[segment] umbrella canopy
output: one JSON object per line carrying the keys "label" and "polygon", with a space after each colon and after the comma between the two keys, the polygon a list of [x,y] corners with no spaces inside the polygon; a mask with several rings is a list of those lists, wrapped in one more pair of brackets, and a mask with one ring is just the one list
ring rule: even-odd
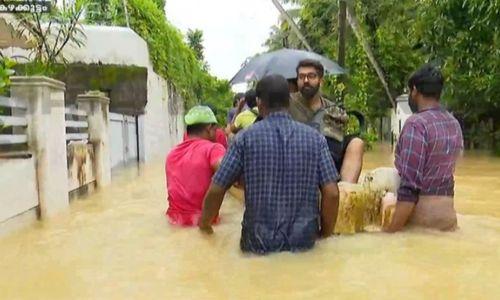
{"label": "umbrella canopy", "polygon": [[294,49],[282,49],[260,55],[252,59],[231,79],[230,83],[233,84],[242,83],[255,80],[258,80],[267,75],[274,74],[278,74],[283,76],[288,79],[296,77],[296,67],[301,60],[308,59],[318,60],[324,67],[326,75],[344,74],[346,71],[335,62],[317,53]]}

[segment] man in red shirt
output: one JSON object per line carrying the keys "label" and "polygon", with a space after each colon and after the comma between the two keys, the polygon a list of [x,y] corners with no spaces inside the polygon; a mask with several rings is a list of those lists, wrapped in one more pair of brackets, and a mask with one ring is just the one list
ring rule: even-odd
{"label": "man in red shirt", "polygon": [[[223,129],[218,126],[217,125],[215,134],[216,134],[215,142],[220,144],[224,146],[225,149],[229,148],[228,147],[227,137],[225,132],[224,129]],[[203,104],[201,105],[209,107],[212,111],[214,115],[218,115],[217,114],[216,108],[209,104]],[[183,141],[187,140],[188,138],[188,133],[186,132],[183,137]]]}
{"label": "man in red shirt", "polygon": [[195,106],[185,115],[185,122],[187,126],[187,138],[172,150],[167,157],[165,170],[166,174],[168,197],[168,208],[166,214],[171,224],[186,226],[196,226],[201,215],[204,196],[211,182],[212,176],[217,169],[225,153],[225,148],[220,144],[215,142],[217,123],[215,115],[209,107],[205,106]]}

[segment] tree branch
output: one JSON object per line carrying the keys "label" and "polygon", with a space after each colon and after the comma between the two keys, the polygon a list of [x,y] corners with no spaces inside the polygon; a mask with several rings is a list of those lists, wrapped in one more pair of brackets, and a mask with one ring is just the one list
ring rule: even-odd
{"label": "tree branch", "polygon": [[353,8],[351,3],[347,3],[347,18],[349,23],[355,34],[362,46],[369,60],[376,72],[383,86],[387,96],[393,108],[396,109],[396,104],[393,98],[383,72],[374,55],[372,50],[370,46],[366,40],[363,35],[362,30],[359,25]]}

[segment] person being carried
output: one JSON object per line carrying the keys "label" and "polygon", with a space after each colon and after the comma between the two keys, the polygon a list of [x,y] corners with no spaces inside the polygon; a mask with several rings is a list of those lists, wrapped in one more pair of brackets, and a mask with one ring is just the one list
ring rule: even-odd
{"label": "person being carried", "polygon": [[[288,112],[289,100],[288,83],[284,77],[277,75],[265,76],[257,85],[256,91],[259,110],[264,119],[239,134],[229,149],[213,179],[204,202],[202,218],[199,226],[202,232],[213,233],[211,225],[219,212],[226,191],[242,174],[245,184],[245,210],[242,225],[240,245],[242,251],[262,254],[279,251],[300,251],[313,247],[318,236],[329,237],[333,232],[337,216],[339,195],[337,183],[338,175],[324,137],[314,129],[292,120]],[[318,194],[321,190],[321,200]]]}
{"label": "person being carried", "polygon": [[319,61],[307,59],[299,62],[296,69],[297,77],[297,85],[300,92],[291,94],[290,112],[294,120],[304,123],[313,127],[320,131],[326,136],[330,151],[334,160],[336,168],[340,171],[341,180],[350,183],[357,183],[361,172],[364,150],[364,143],[362,139],[354,136],[345,136],[344,131],[348,118],[345,110],[337,105],[321,96],[320,89],[323,83],[324,67]]}
{"label": "person being carried", "polygon": [[[166,212],[168,219],[171,224],[186,226],[197,226],[201,215],[204,196],[210,184],[213,174],[217,169],[225,153],[225,149],[220,143],[215,143],[217,123],[216,117],[209,107],[205,106],[194,106],[185,116],[185,122],[187,126],[187,139],[182,142],[171,150],[167,157],[165,169],[166,175],[166,182],[168,197],[168,208]],[[214,217],[214,222],[218,220]]]}
{"label": "person being carried", "polygon": [[397,196],[397,203],[392,221],[385,231],[392,232],[400,231],[407,223],[415,225],[444,230],[454,230],[458,224],[454,207],[454,173],[456,162],[463,149],[463,140],[461,128],[457,120],[441,106],[439,102],[444,83],[443,77],[440,70],[430,65],[425,65],[413,74],[408,81],[409,95],[409,106],[414,114],[408,118],[404,125],[397,144],[395,154],[395,165],[401,178]]}
{"label": "person being carried", "polygon": [[234,134],[238,133],[240,130],[245,129],[252,125],[256,120],[259,115],[256,98],[256,94],[255,90],[250,90],[245,93],[245,103],[248,109],[242,112],[240,111],[243,109],[243,105],[238,106],[237,111],[235,115],[235,118],[231,125],[231,132]]}

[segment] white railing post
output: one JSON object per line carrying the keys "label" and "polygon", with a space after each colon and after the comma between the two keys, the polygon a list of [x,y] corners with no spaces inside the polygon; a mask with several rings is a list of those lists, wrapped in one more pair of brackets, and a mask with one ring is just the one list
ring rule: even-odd
{"label": "white railing post", "polygon": [[65,83],[53,79],[41,76],[28,77],[22,76],[11,77],[11,97],[27,100],[27,137],[29,149],[33,152],[36,160],[36,169],[40,214],[42,218],[53,215],[70,205],[67,188],[68,180],[66,160],[65,115]]}
{"label": "white railing post", "polygon": [[77,96],[77,102],[78,108],[87,112],[89,140],[94,145],[95,159],[96,182],[98,187],[103,187],[110,184],[111,180],[111,165],[110,146],[108,133],[109,123],[109,99],[104,93],[97,91],[92,91]]}

